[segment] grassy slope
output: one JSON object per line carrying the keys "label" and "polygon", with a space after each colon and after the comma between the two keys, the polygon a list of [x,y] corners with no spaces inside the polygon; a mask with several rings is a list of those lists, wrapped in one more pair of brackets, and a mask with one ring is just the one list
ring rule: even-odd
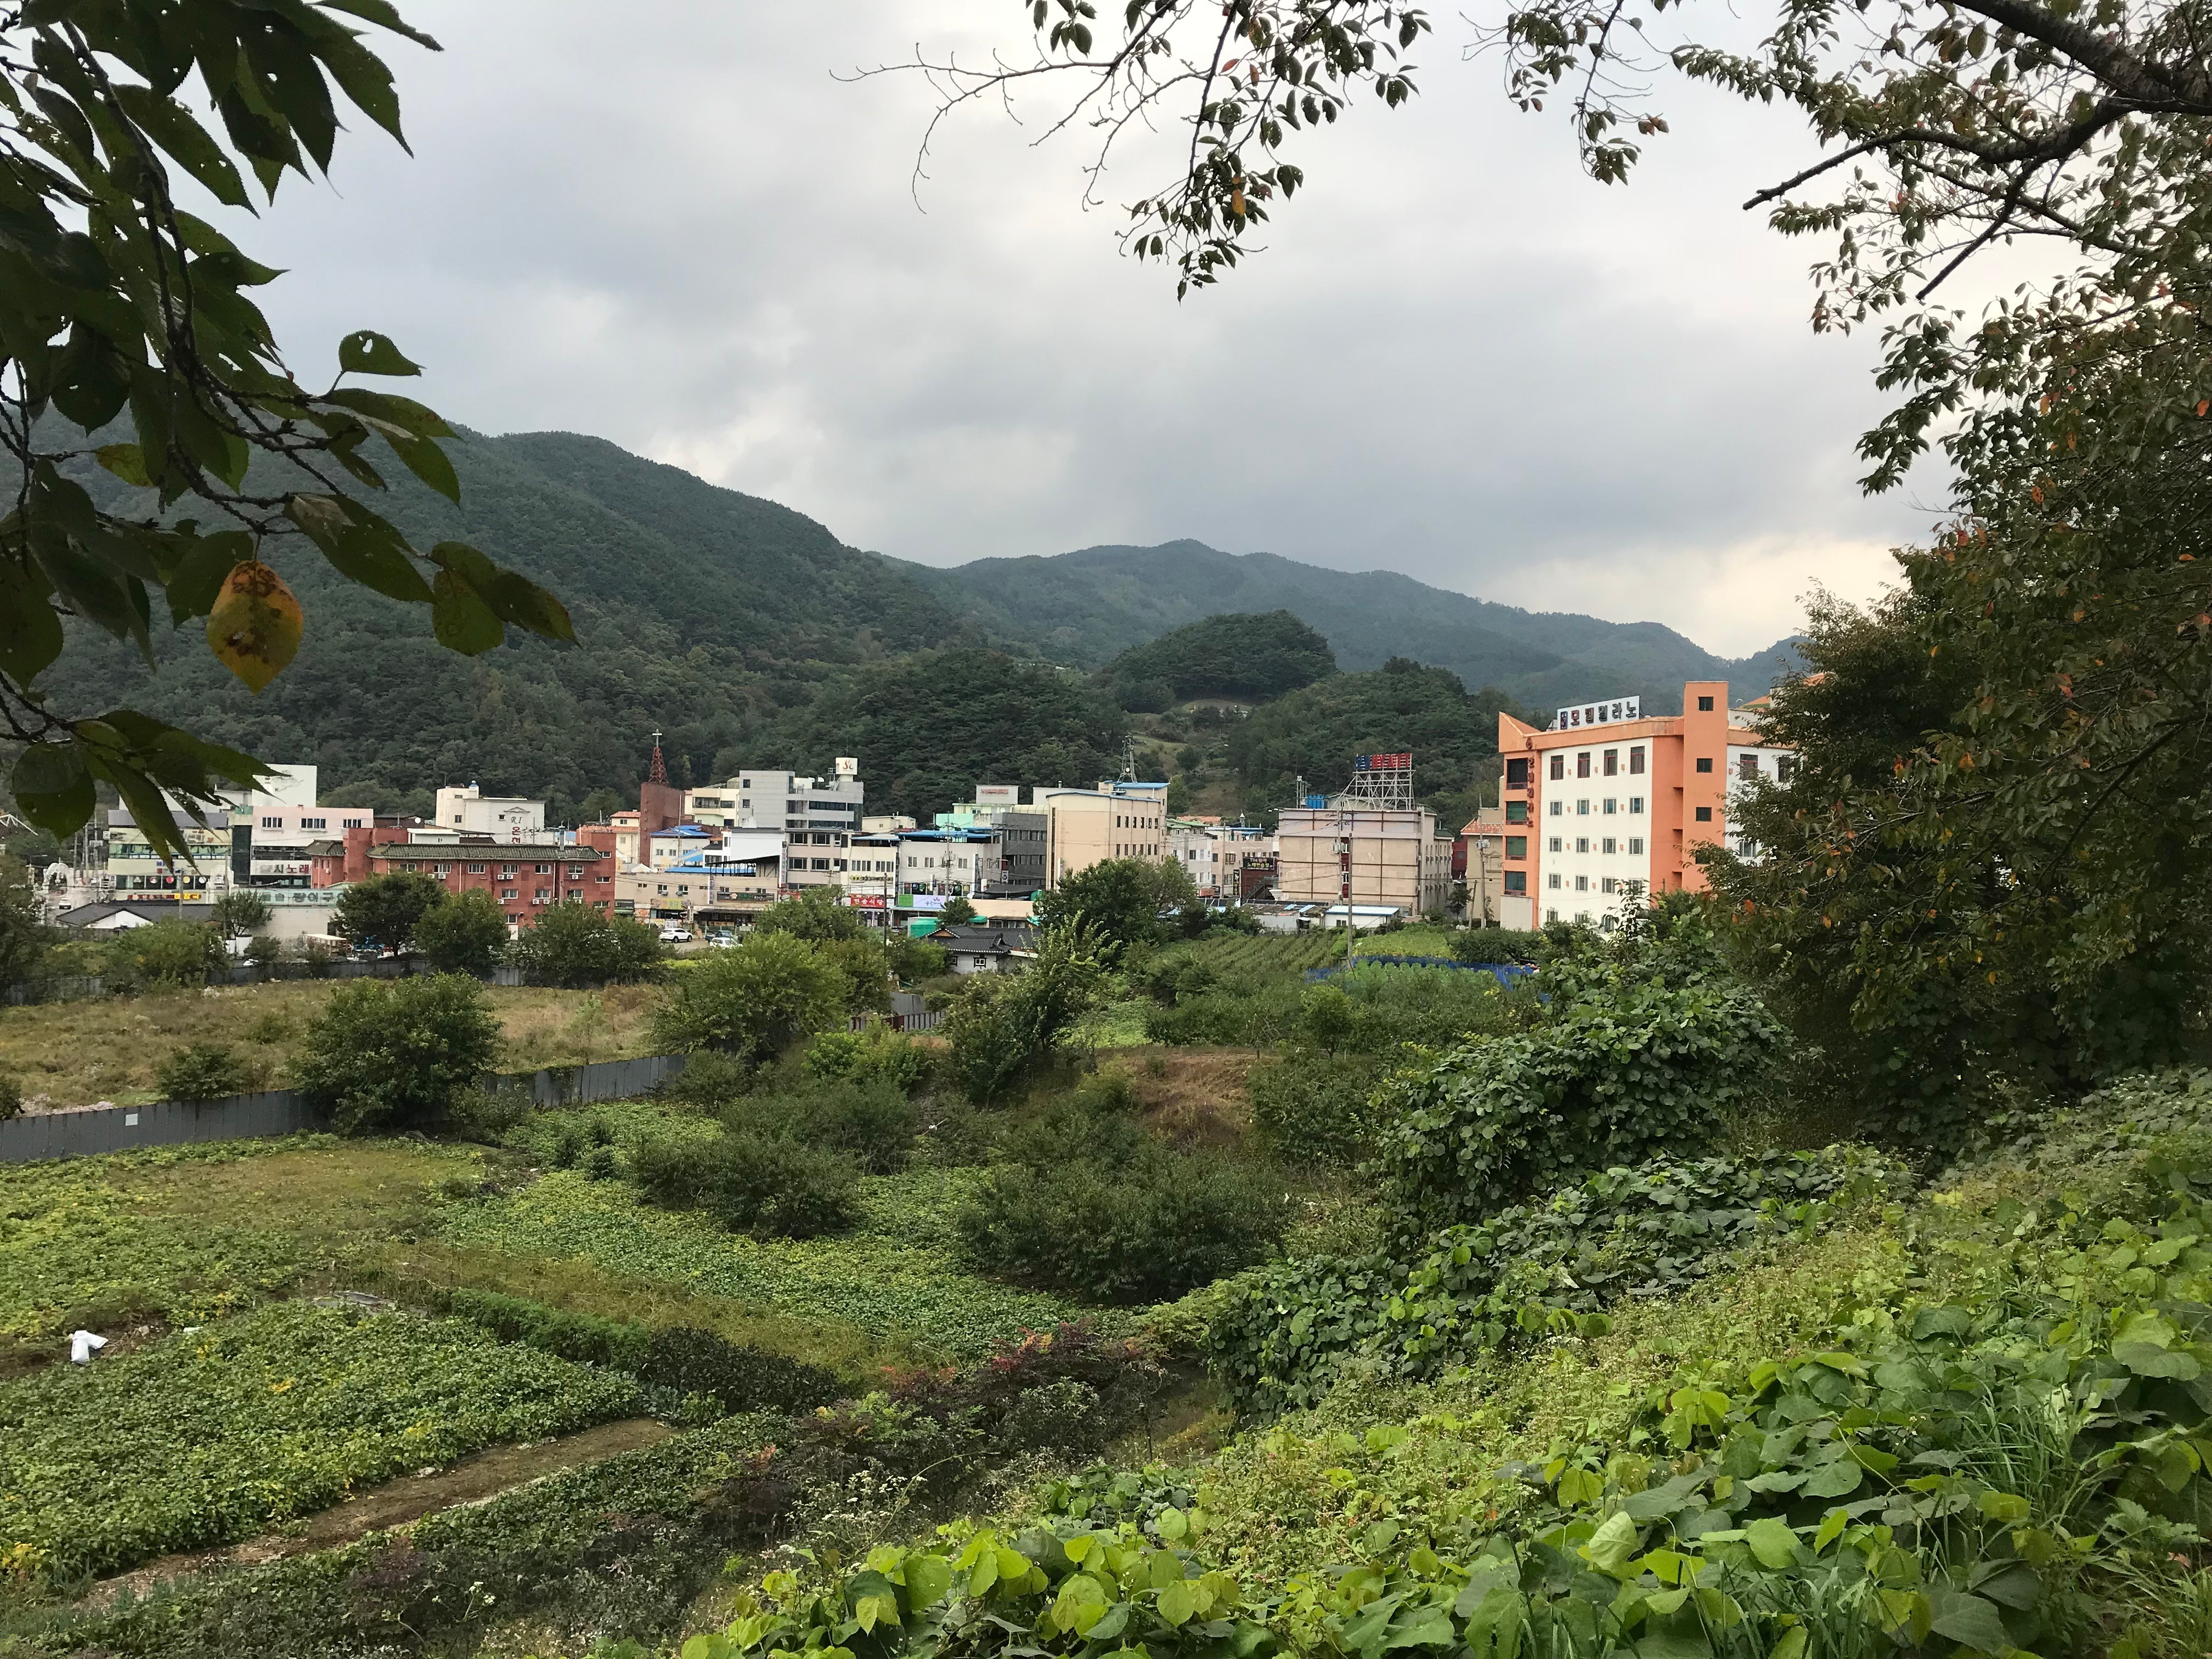
{"label": "grassy slope", "polygon": [[[60,1003],[0,1010],[0,1069],[18,1077],[30,1102],[63,1108],[106,1101],[131,1105],[160,1098],[155,1073],[167,1055],[192,1042],[222,1042],[236,1046],[266,1087],[282,1087],[286,1065],[298,1051],[307,1024],[339,986],[336,982],[284,981],[263,985],[148,995],[123,1000]],[[506,1064],[517,1070],[620,1058],[654,1052],[647,1029],[660,993],[649,987],[614,987],[595,993],[524,988],[488,988],[488,995],[504,1027],[509,1046]]]}

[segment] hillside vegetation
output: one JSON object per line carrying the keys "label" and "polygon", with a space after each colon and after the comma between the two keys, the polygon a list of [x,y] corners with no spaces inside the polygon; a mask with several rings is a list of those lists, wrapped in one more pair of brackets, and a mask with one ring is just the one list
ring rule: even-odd
{"label": "hillside vegetation", "polygon": [[1176,702],[1205,696],[1263,702],[1335,673],[1337,664],[1325,638],[1285,610],[1259,615],[1231,613],[1209,617],[1119,654],[1103,673],[1121,707],[1134,712],[1160,712]]}

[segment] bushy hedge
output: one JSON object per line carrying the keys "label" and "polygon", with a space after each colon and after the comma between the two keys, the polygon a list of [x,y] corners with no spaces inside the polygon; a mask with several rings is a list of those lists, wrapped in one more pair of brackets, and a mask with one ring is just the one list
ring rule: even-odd
{"label": "bushy hedge", "polygon": [[470,1288],[454,1288],[439,1298],[446,1310],[501,1336],[569,1359],[619,1369],[649,1384],[712,1397],[728,1411],[806,1409],[835,1400],[846,1391],[836,1373],[770,1351],[731,1341],[714,1332],[687,1327],[651,1327],[556,1309],[528,1299]]}
{"label": "bushy hedge", "polygon": [[1448,948],[1456,960],[1472,964],[1535,964],[1542,961],[1548,947],[1545,934],[1540,932],[1493,928],[1468,928],[1453,932]]}
{"label": "bushy hedge", "polygon": [[1623,973],[1560,997],[1547,1019],[1530,1030],[1473,1041],[1392,1081],[1379,1101],[1384,1122],[1378,1164],[1401,1236],[1413,1237],[1456,1223],[1471,1223],[1536,1189],[1559,1185],[1579,1172],[1711,1146],[1730,1109],[1758,1091],[1785,1047],[1787,1033],[1750,993],[1717,977],[1676,985]]}
{"label": "bushy hedge", "polygon": [[669,1208],[707,1211],[731,1230],[760,1237],[809,1237],[848,1229],[858,1218],[858,1165],[843,1154],[758,1130],[743,1129],[709,1138],[658,1136],[641,1142],[631,1155],[632,1174],[648,1200]]}
{"label": "bushy hedge", "polygon": [[795,1140],[811,1147],[833,1151],[849,1158],[867,1174],[890,1174],[906,1167],[919,1125],[919,1111],[893,1079],[879,1075],[844,1079],[809,1080],[796,1087],[738,1097],[722,1107],[721,1120],[730,1131]]}
{"label": "bushy hedge", "polygon": [[1855,1147],[1834,1146],[1820,1152],[1682,1160],[1662,1158],[1593,1175],[1535,1203],[1510,1206],[1477,1225],[1449,1226],[1405,1256],[1324,1257],[1279,1262],[1258,1270],[1215,1297],[1206,1317],[1208,1364],[1249,1410],[1275,1411],[1312,1403],[1328,1391],[1344,1358],[1358,1353],[1398,1375],[1424,1378],[1528,1334],[1591,1328],[1577,1317],[1599,1314],[1622,1297],[1671,1294],[1729,1264],[1742,1247],[1763,1237],[1822,1224],[1835,1200],[1904,1188],[1902,1167]]}
{"label": "bushy hedge", "polygon": [[1127,1119],[1073,1103],[1008,1140],[1006,1162],[996,1167],[956,1218],[962,1255],[979,1270],[1018,1283],[1104,1303],[1140,1303],[1174,1297],[1257,1261],[1282,1233],[1287,1212],[1280,1182],[1251,1165],[1212,1151],[1173,1152]]}

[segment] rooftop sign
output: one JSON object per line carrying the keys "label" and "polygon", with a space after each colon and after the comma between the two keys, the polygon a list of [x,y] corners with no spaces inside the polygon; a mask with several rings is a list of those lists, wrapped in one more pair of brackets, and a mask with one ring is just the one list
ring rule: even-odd
{"label": "rooftop sign", "polygon": [[1554,731],[1640,719],[1640,699],[1637,696],[1558,708]]}
{"label": "rooftop sign", "polygon": [[1353,769],[1355,772],[1411,770],[1413,757],[1410,752],[1391,754],[1361,755],[1354,757]]}

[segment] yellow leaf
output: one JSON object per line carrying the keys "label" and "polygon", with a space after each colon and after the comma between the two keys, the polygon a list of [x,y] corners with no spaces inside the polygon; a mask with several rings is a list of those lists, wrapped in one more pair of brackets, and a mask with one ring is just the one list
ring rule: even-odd
{"label": "yellow leaf", "polygon": [[217,659],[256,695],[285,667],[297,652],[303,629],[303,611],[291,591],[273,569],[261,562],[252,561],[234,566],[225,581],[209,615],[206,629],[210,648]]}

